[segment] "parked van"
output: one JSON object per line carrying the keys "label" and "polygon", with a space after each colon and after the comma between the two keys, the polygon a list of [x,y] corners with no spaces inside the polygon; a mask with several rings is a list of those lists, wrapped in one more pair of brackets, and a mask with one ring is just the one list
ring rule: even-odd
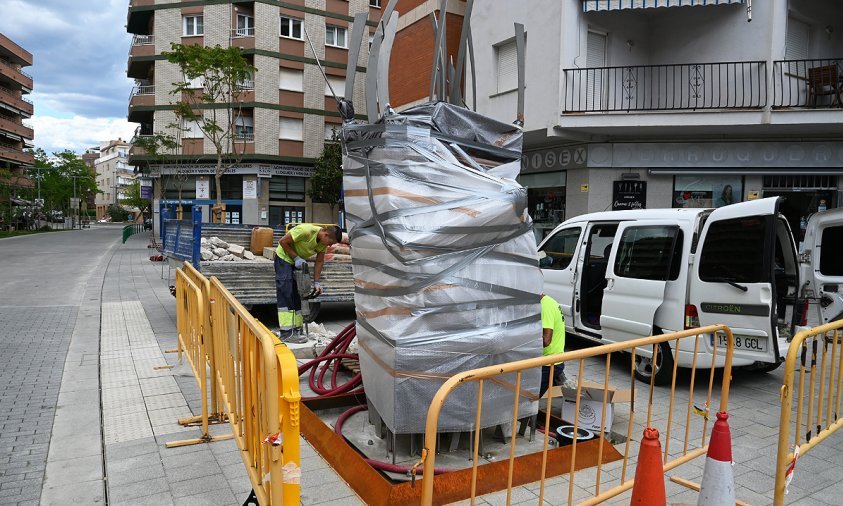
{"label": "parked van", "polygon": [[[544,292],[558,300],[565,316],[567,333],[601,343],[622,341],[713,324],[727,324],[735,335],[734,366],[751,366],[763,372],[777,369],[786,352],[789,338],[805,313],[804,302],[826,297],[836,302],[827,305],[843,311],[843,254],[830,254],[843,248],[843,212],[831,211],[815,215],[809,224],[802,259],[809,262],[800,268],[800,257],[787,220],[778,213],[780,197],[745,202],[714,209],[654,209],[591,213],[566,220],[539,244],[540,266],[544,274]],[[635,375],[646,382],[655,371],[657,383],[669,380],[673,370],[673,343],[662,343],[654,368],[649,349],[636,352]],[[692,366],[693,340],[685,339],[675,355],[680,367]],[[700,340],[699,351],[710,354],[714,346],[713,336]],[[714,366],[723,366],[722,352]],[[711,364],[710,360],[698,359],[697,364]],[[814,306],[824,312],[823,302]]]}

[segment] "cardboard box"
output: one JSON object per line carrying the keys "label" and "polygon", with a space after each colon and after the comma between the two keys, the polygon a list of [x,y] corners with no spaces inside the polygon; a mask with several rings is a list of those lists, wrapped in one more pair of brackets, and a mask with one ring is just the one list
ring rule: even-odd
{"label": "cardboard box", "polygon": [[[595,431],[599,431],[602,424],[605,432],[610,432],[613,424],[614,404],[631,402],[633,394],[632,390],[619,390],[609,384],[606,394],[607,401],[605,423],[602,423],[602,408],[604,389],[603,385],[587,381],[583,381],[580,391],[580,400],[578,422],[579,427]],[[576,405],[576,388],[567,388],[563,386],[556,386],[544,395],[545,397],[551,393],[555,397],[562,397],[561,418],[572,425],[574,425]]]}

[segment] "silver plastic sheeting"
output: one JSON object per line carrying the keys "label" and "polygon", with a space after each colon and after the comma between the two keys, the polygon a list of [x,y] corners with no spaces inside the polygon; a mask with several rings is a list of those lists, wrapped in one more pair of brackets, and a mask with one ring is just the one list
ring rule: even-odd
{"label": "silver plastic sheeting", "polygon": [[[514,181],[520,165],[521,129],[439,101],[388,116],[376,125],[344,125],[344,197],[352,247],[360,363],[369,404],[395,434],[423,433],[427,412],[433,396],[445,380],[456,373],[485,366],[541,356],[542,350],[539,295],[543,286],[531,221],[526,211],[526,190]],[[477,401],[477,382],[461,385],[447,400],[439,420],[439,432],[474,430]],[[482,428],[512,421],[516,377],[512,374],[499,381],[485,381],[483,388]],[[519,418],[535,414],[540,372],[538,368],[521,373]]]}

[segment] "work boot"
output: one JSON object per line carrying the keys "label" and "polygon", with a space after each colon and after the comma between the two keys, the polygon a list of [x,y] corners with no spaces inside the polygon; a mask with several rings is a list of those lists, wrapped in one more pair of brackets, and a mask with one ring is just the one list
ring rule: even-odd
{"label": "work boot", "polygon": [[307,337],[301,333],[301,328],[296,328],[292,329],[283,329],[279,330],[277,334],[279,338],[283,343],[296,344],[303,344],[308,342]]}

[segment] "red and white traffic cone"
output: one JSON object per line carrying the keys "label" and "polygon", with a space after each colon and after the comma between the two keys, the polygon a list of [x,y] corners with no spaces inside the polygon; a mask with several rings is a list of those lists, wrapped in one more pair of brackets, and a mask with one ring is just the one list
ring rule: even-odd
{"label": "red and white traffic cone", "polygon": [[723,412],[718,412],[716,421],[713,428],[708,450],[700,492],[698,506],[734,504],[736,500],[735,487],[732,465],[731,440],[729,425],[727,421],[729,413]]}
{"label": "red and white traffic cone", "polygon": [[666,504],[665,481],[661,449],[658,430],[654,428],[645,428],[639,452],[630,504],[645,506],[662,506]]}

